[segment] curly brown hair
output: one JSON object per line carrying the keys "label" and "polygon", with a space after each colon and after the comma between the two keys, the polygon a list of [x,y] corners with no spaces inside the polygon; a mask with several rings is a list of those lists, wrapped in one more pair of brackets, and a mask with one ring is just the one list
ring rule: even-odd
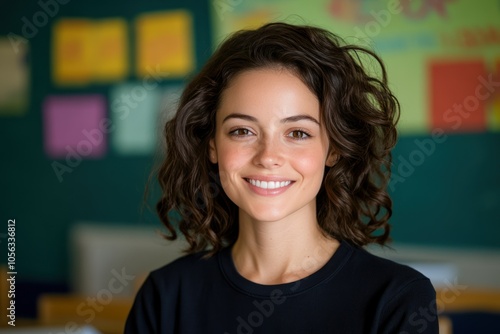
{"label": "curly brown hair", "polygon": [[[222,190],[217,166],[209,161],[209,142],[215,133],[215,117],[223,91],[235,76],[251,69],[280,67],[288,69],[300,78],[318,98],[320,105],[320,120],[327,130],[330,146],[339,158],[332,167],[326,167],[322,186],[317,196],[317,222],[326,235],[361,246],[370,243],[385,244],[389,239],[390,226],[387,222],[392,214],[392,202],[386,189],[390,177],[391,151],[397,140],[396,124],[399,117],[399,103],[388,87],[385,67],[378,55],[365,48],[348,44],[331,32],[313,26],[300,26],[283,23],[269,23],[255,30],[245,30],[234,33],[214,53],[199,73],[187,85],[181,97],[176,115],[166,123],[164,130],[166,153],[157,175],[163,193],[156,207],[158,215],[168,231],[165,238],[175,240],[179,230],[190,245],[188,252],[195,252],[209,248],[211,255],[236,241],[238,233],[238,209]],[[378,76],[370,74],[364,67],[360,59],[365,56],[374,60],[380,70]]]}

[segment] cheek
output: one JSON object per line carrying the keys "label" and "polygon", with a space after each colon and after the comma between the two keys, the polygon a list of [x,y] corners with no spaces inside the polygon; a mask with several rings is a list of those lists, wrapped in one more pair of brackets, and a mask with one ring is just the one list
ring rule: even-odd
{"label": "cheek", "polygon": [[230,179],[248,163],[248,159],[247,155],[243,154],[242,155],[243,149],[226,145],[218,151],[218,161],[220,177],[221,183],[225,189],[229,184]]}
{"label": "cheek", "polygon": [[219,164],[220,168],[225,170],[229,172],[239,169],[247,160],[244,154],[241,154],[241,151],[236,148],[228,147],[224,147],[219,152]]}
{"label": "cheek", "polygon": [[305,177],[317,179],[320,183],[323,177],[326,157],[323,151],[319,150],[317,151],[309,151],[302,154],[296,154],[293,160],[293,165],[296,170]]}

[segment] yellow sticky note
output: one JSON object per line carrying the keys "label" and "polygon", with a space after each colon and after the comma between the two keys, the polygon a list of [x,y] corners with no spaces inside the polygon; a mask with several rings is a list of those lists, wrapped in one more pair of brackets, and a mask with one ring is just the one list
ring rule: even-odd
{"label": "yellow sticky note", "polygon": [[194,68],[193,24],[191,14],[186,11],[180,10],[176,11],[147,14],[142,15],[136,19],[137,53],[136,71],[138,76],[143,77],[149,75],[154,72],[156,76],[183,76],[189,74]]}
{"label": "yellow sticky note", "polygon": [[98,81],[111,81],[123,79],[128,73],[128,53],[127,26],[125,21],[121,19],[110,19],[106,20],[98,21],[94,24],[94,41],[93,50],[94,55],[93,66],[94,78]]}
{"label": "yellow sticky note", "polygon": [[90,20],[80,19],[62,19],[54,25],[53,36],[52,65],[54,81],[58,84],[71,84],[82,85],[90,82],[93,75],[93,25]]}

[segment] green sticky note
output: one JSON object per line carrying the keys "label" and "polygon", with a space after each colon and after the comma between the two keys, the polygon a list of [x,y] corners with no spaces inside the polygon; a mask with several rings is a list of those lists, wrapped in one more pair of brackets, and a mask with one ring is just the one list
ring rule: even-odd
{"label": "green sticky note", "polygon": [[115,86],[110,93],[110,106],[111,118],[115,127],[111,135],[112,149],[120,154],[129,155],[149,155],[154,152],[161,127],[159,120],[161,108],[161,98],[163,88],[157,85],[144,85],[142,81],[135,83],[126,83]]}

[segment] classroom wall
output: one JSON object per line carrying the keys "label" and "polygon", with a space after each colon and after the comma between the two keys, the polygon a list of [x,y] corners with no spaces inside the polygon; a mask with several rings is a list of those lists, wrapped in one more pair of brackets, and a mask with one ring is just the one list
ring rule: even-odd
{"label": "classroom wall", "polygon": [[[29,88],[18,99],[0,98],[0,133],[3,139],[0,148],[2,159],[0,166],[2,227],[0,237],[1,254],[6,254],[6,225],[8,219],[16,219],[16,260],[19,281],[68,284],[69,276],[68,236],[71,228],[77,221],[91,221],[114,225],[141,225],[159,227],[158,218],[144,206],[143,192],[154,159],[155,139],[136,129],[156,130],[161,127],[161,116],[153,110],[171,109],[186,79],[200,68],[222,37],[238,27],[257,25],[268,20],[284,20],[321,25],[375,49],[387,63],[391,85],[402,102],[401,137],[394,152],[393,181],[390,188],[394,199],[393,238],[397,243],[469,249],[500,249],[500,154],[500,97],[497,86],[491,85],[488,97],[469,107],[473,116],[457,118],[457,114],[443,114],[456,103],[463,103],[490,74],[496,80],[500,66],[500,4],[496,1],[483,1],[480,6],[474,1],[424,1],[383,18],[391,2],[379,1],[193,1],[161,1],[157,0],[121,2],[108,0],[60,1],[57,9],[46,15],[46,23],[42,25],[45,10],[40,4],[48,1],[12,2],[0,14],[0,37],[27,35],[27,44],[16,39],[17,46],[28,45],[24,63]],[[171,12],[183,9],[192,19],[192,64],[176,63],[185,70],[159,78],[159,92],[149,91],[143,110],[150,110],[130,123],[117,123],[125,113],[124,104],[112,105],[121,95],[142,84],[144,74],[136,69],[141,61],[137,53],[139,30],[137,21],[144,14]],[[54,63],[55,39],[81,26],[62,21],[76,18],[84,20],[83,26],[105,24],[116,17],[121,22],[106,31],[110,34],[123,23],[125,40],[123,66],[107,73],[70,72]],[[64,110],[65,96],[83,96],[83,100],[71,100],[74,105],[87,105],[100,117],[109,118],[118,127],[106,134],[102,145],[80,161],[72,160],[73,166],[56,172],[54,162],[68,166],[67,153],[49,140],[48,120],[58,123],[49,114]],[[35,20],[40,23],[32,33],[24,25]],[[0,263],[6,263],[6,255],[0,255]],[[180,42],[172,38],[172,49]],[[170,47],[158,49],[170,53]]]}
{"label": "classroom wall", "polygon": [[[185,78],[197,71],[213,50],[208,1],[126,1],[92,0],[61,3],[54,16],[46,15],[47,23],[36,28],[36,33],[31,34],[25,23],[44,16],[46,12],[37,1],[24,2],[12,2],[0,12],[0,37],[4,40],[12,33],[14,38],[26,36],[29,48],[25,62],[29,78],[25,107],[0,103],[0,133],[3,139],[0,148],[2,159],[0,170],[1,186],[1,263],[6,263],[6,235],[8,219],[16,219],[16,256],[18,281],[67,283],[69,278],[68,236],[72,225],[81,220],[105,222],[109,224],[148,225],[159,227],[159,222],[143,200],[144,188],[154,161],[153,157],[156,146],[146,135],[160,127],[160,110],[168,109],[178,98],[178,90],[185,82]],[[112,73],[107,73],[108,78],[82,72],[60,74],[64,83],[58,83],[53,62],[54,54],[55,27],[66,19],[84,19],[82,26],[108,23],[118,17],[124,24],[126,67],[122,78],[114,79]],[[138,40],[137,22],[144,15],[177,13],[180,9],[191,16],[192,68],[182,75],[174,73],[164,76],[158,75],[156,89],[147,90],[147,97],[142,101],[141,91],[133,92],[134,87],[144,87],[143,78],[136,69],[138,62],[136,51]],[[64,129],[52,130],[46,128],[58,120],[48,114],[47,102],[54,104],[53,113],[63,108],[65,96],[82,98],[73,102],[76,107],[88,104],[90,112],[95,112],[100,104],[104,104],[102,117],[114,122],[115,128],[104,136],[104,145],[94,145],[92,154],[83,154],[80,162],[75,156],[66,157],[70,151],[58,149],[57,143],[48,143],[48,136]],[[74,112],[78,122],[89,122],[87,110]],[[61,34],[73,29],[77,35],[83,27],[67,24]],[[138,96],[130,102],[121,98],[121,94],[133,94]],[[173,50],[177,42],[172,40],[172,45],[163,45],[163,50]],[[126,109],[128,103],[140,103],[137,107]],[[142,113],[147,118],[148,124],[140,123]],[[69,126],[76,125],[70,120],[62,120]],[[91,131],[97,128],[90,124],[86,129]],[[110,104],[118,100],[114,110]],[[133,143],[128,142],[126,138],[132,138]],[[162,69],[158,72],[173,71]]]}

